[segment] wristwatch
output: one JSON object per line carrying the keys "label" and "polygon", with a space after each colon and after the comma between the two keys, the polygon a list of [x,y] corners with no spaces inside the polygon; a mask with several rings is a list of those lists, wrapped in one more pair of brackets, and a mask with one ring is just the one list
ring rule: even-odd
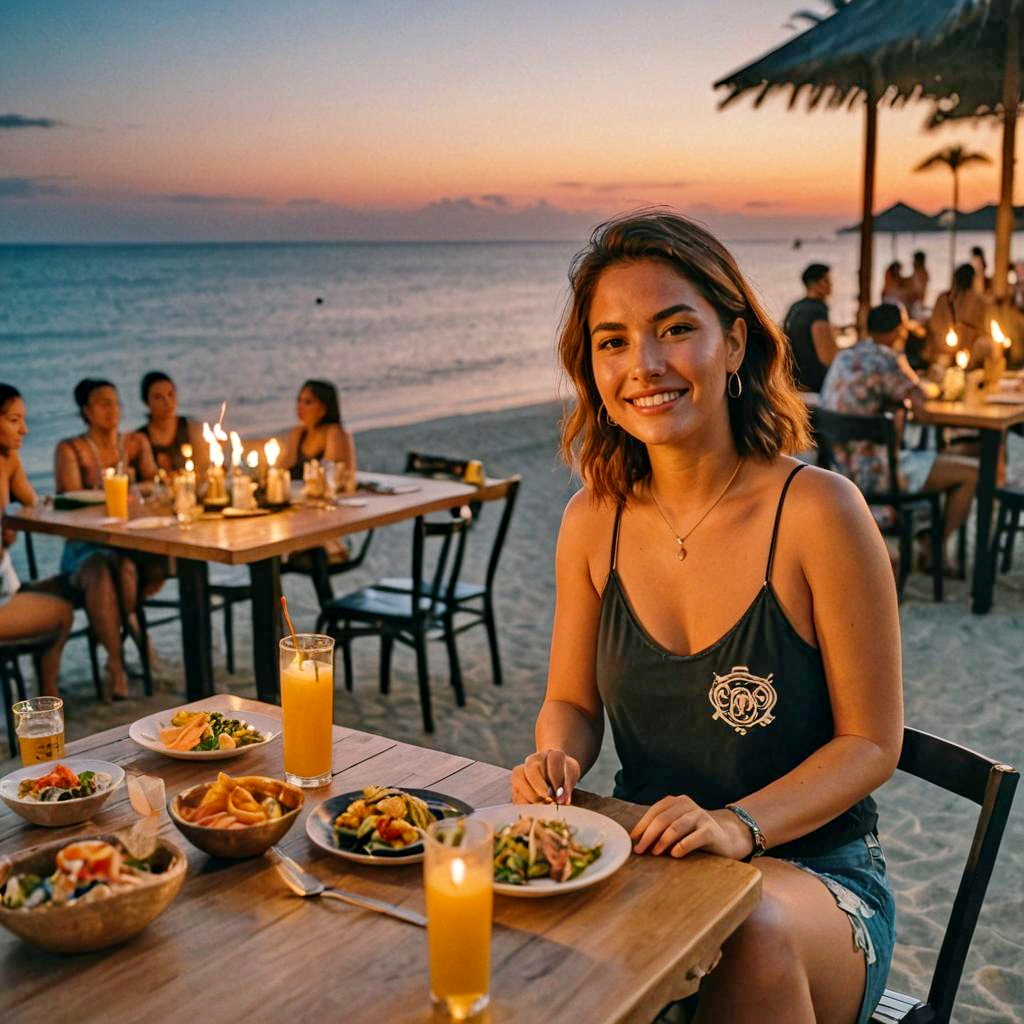
{"label": "wristwatch", "polygon": [[738,805],[730,804],[725,808],[735,814],[751,833],[753,841],[753,847],[749,856],[743,859],[747,862],[766,853],[767,849],[766,840],[756,821],[748,812]]}

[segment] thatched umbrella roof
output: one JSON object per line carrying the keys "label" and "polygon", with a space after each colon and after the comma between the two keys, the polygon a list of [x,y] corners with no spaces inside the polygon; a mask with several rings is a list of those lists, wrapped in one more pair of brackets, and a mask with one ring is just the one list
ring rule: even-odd
{"label": "thatched umbrella roof", "polygon": [[[729,90],[721,105],[725,107],[745,95],[753,94],[756,107],[775,91],[788,91],[791,109],[805,95],[808,108],[849,106],[863,99],[866,109],[860,268],[860,317],[865,316],[870,303],[877,108],[883,99],[894,105],[924,98],[943,100],[953,108],[978,110],[983,102],[994,108],[1000,101],[1007,110],[1006,121],[1014,124],[1020,88],[1018,76],[1021,0],[852,0],[836,13],[767,54],[717,81],[714,88]],[[1004,149],[1004,204],[1009,211],[1012,155],[1008,167]],[[993,92],[993,81],[1001,82],[1002,100],[998,89]],[[1003,71],[1013,68],[1013,83]],[[1000,251],[997,239],[997,276]],[[1008,264],[1008,231],[1005,257]]]}

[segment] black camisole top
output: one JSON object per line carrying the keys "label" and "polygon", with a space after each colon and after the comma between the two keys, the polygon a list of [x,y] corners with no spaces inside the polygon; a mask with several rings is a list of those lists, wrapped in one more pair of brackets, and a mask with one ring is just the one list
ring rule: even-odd
{"label": "black camisole top", "polygon": [[[821,652],[798,635],[783,612],[771,584],[772,565],[786,493],[801,464],[789,475],[780,494],[762,587],[740,620],[714,644],[692,655],[678,656],[658,645],[636,617],[617,572],[617,551],[622,508],[616,511],[609,576],[602,596],[596,666],[598,687],[612,726],[615,745],[622,767],[616,778],[616,797],[648,805],[668,795],[687,795],[709,811],[737,802],[792,770],[834,737],[834,725]],[[774,857],[820,856],[877,829],[876,805],[870,795],[811,833],[770,850]]]}

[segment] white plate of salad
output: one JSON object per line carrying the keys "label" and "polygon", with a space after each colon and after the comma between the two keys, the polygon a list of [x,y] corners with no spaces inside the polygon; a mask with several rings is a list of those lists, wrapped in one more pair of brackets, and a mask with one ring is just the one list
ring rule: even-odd
{"label": "white plate of salad", "polygon": [[171,708],[134,721],[129,728],[129,737],[143,748],[173,758],[187,760],[222,760],[239,756],[274,739],[280,733],[281,721],[262,714],[249,712],[178,708]]}
{"label": "white plate of salad", "polygon": [[633,849],[627,831],[614,820],[597,812],[575,806],[549,804],[509,804],[480,808],[471,816],[488,822],[494,830],[494,890],[501,894],[518,897],[544,897],[577,891],[593,885],[614,874],[628,859]]}

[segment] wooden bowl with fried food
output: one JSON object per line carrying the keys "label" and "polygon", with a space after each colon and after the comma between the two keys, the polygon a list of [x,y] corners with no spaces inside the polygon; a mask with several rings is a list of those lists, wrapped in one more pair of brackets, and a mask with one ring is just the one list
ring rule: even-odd
{"label": "wooden bowl with fried food", "polygon": [[258,856],[280,840],[292,827],[303,805],[304,798],[301,789],[283,781],[263,776],[240,776],[233,779],[221,772],[216,781],[197,785],[176,795],[168,803],[169,814],[175,825],[192,844],[214,857],[236,859]]}

